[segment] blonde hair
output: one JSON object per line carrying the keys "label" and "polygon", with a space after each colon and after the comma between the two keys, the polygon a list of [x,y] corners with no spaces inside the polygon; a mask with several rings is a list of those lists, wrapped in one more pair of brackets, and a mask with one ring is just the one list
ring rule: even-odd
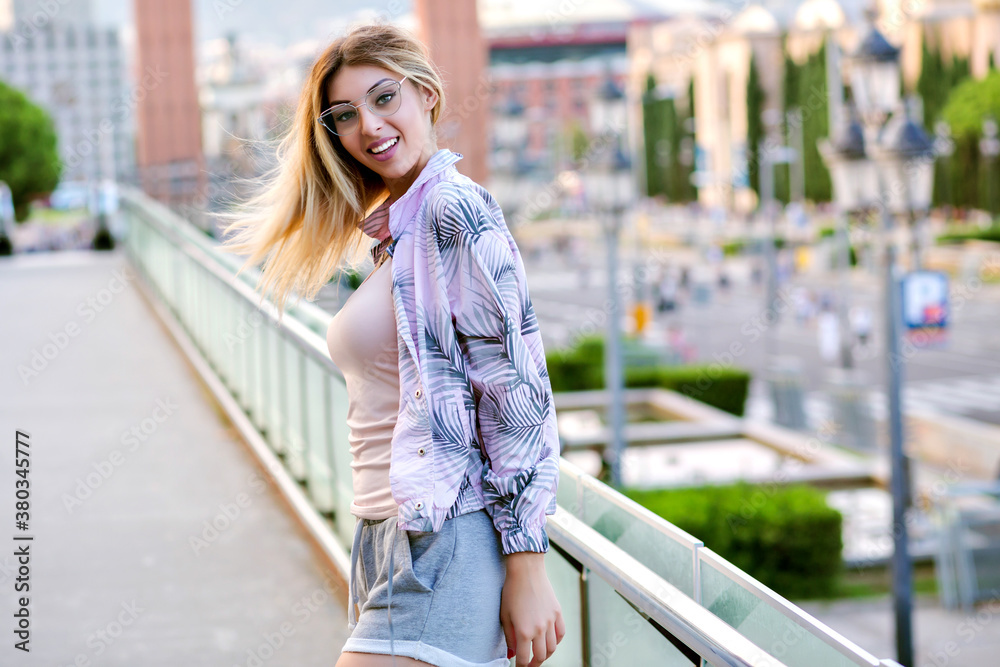
{"label": "blonde hair", "polygon": [[425,46],[409,32],[388,24],[370,24],[354,28],[328,46],[312,66],[302,90],[290,130],[277,147],[277,164],[262,179],[262,191],[234,211],[217,215],[230,223],[224,228],[223,250],[249,256],[236,275],[263,260],[257,289],[261,291],[261,302],[269,291],[282,319],[287,298],[292,291],[311,300],[345,262],[354,268],[368,253],[358,251],[364,236],[358,223],[389,195],[381,177],[352,158],[337,139],[315,120],[329,106],[328,91],[333,77],[343,67],[359,65],[377,66],[437,93],[438,100],[430,112],[432,132],[445,105],[442,79],[430,60]]}

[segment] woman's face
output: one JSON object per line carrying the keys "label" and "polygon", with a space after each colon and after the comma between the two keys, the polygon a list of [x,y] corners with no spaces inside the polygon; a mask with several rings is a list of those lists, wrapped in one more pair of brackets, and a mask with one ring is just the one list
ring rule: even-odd
{"label": "woman's face", "polygon": [[[327,92],[331,107],[339,103],[348,102],[357,106],[356,128],[349,134],[335,137],[353,158],[382,177],[393,195],[397,197],[409,187],[435,150],[431,137],[429,113],[437,101],[437,94],[405,79],[399,92],[399,109],[387,117],[374,114],[364,103],[368,94],[375,89],[383,90],[385,85],[403,78],[377,66],[359,65],[341,68],[334,77]],[[381,96],[380,102],[384,104],[388,98]]]}

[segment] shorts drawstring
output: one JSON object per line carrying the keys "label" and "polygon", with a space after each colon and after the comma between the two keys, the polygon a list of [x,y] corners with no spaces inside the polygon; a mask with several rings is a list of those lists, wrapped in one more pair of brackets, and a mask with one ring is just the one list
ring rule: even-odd
{"label": "shorts drawstring", "polygon": [[391,615],[392,582],[394,574],[394,557],[396,538],[399,531],[397,523],[393,521],[393,534],[392,545],[390,549],[388,584],[388,600],[387,604],[388,620],[390,635],[390,650],[393,661],[393,665],[395,665],[395,659],[393,636],[393,628]]}

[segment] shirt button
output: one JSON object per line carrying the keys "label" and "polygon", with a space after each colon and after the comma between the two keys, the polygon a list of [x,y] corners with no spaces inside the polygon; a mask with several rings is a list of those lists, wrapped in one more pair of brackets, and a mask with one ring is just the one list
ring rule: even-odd
{"label": "shirt button", "polygon": [[421,501],[417,501],[414,506],[416,510],[421,510],[423,507],[423,502]]}
{"label": "shirt button", "polygon": [[425,452],[425,448],[424,447],[420,447],[417,451],[418,451],[418,455],[423,456],[424,456]]}
{"label": "shirt button", "polygon": [[422,393],[420,389],[417,389],[414,394],[416,398],[420,398],[421,394]]}

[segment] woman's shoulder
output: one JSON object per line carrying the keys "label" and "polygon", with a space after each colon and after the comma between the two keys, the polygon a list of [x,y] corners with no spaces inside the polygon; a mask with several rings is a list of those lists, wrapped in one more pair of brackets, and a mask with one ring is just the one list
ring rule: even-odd
{"label": "woman's shoulder", "polygon": [[463,174],[457,173],[452,178],[444,179],[432,186],[427,193],[427,204],[437,209],[444,208],[454,204],[472,204],[477,205],[481,203],[492,209],[494,207],[499,208],[495,199],[487,189]]}
{"label": "woman's shoulder", "polygon": [[435,184],[427,193],[428,218],[437,233],[441,226],[450,227],[459,221],[464,226],[481,227],[481,225],[506,227],[501,209],[494,197],[487,189],[466,176],[460,174]]}

